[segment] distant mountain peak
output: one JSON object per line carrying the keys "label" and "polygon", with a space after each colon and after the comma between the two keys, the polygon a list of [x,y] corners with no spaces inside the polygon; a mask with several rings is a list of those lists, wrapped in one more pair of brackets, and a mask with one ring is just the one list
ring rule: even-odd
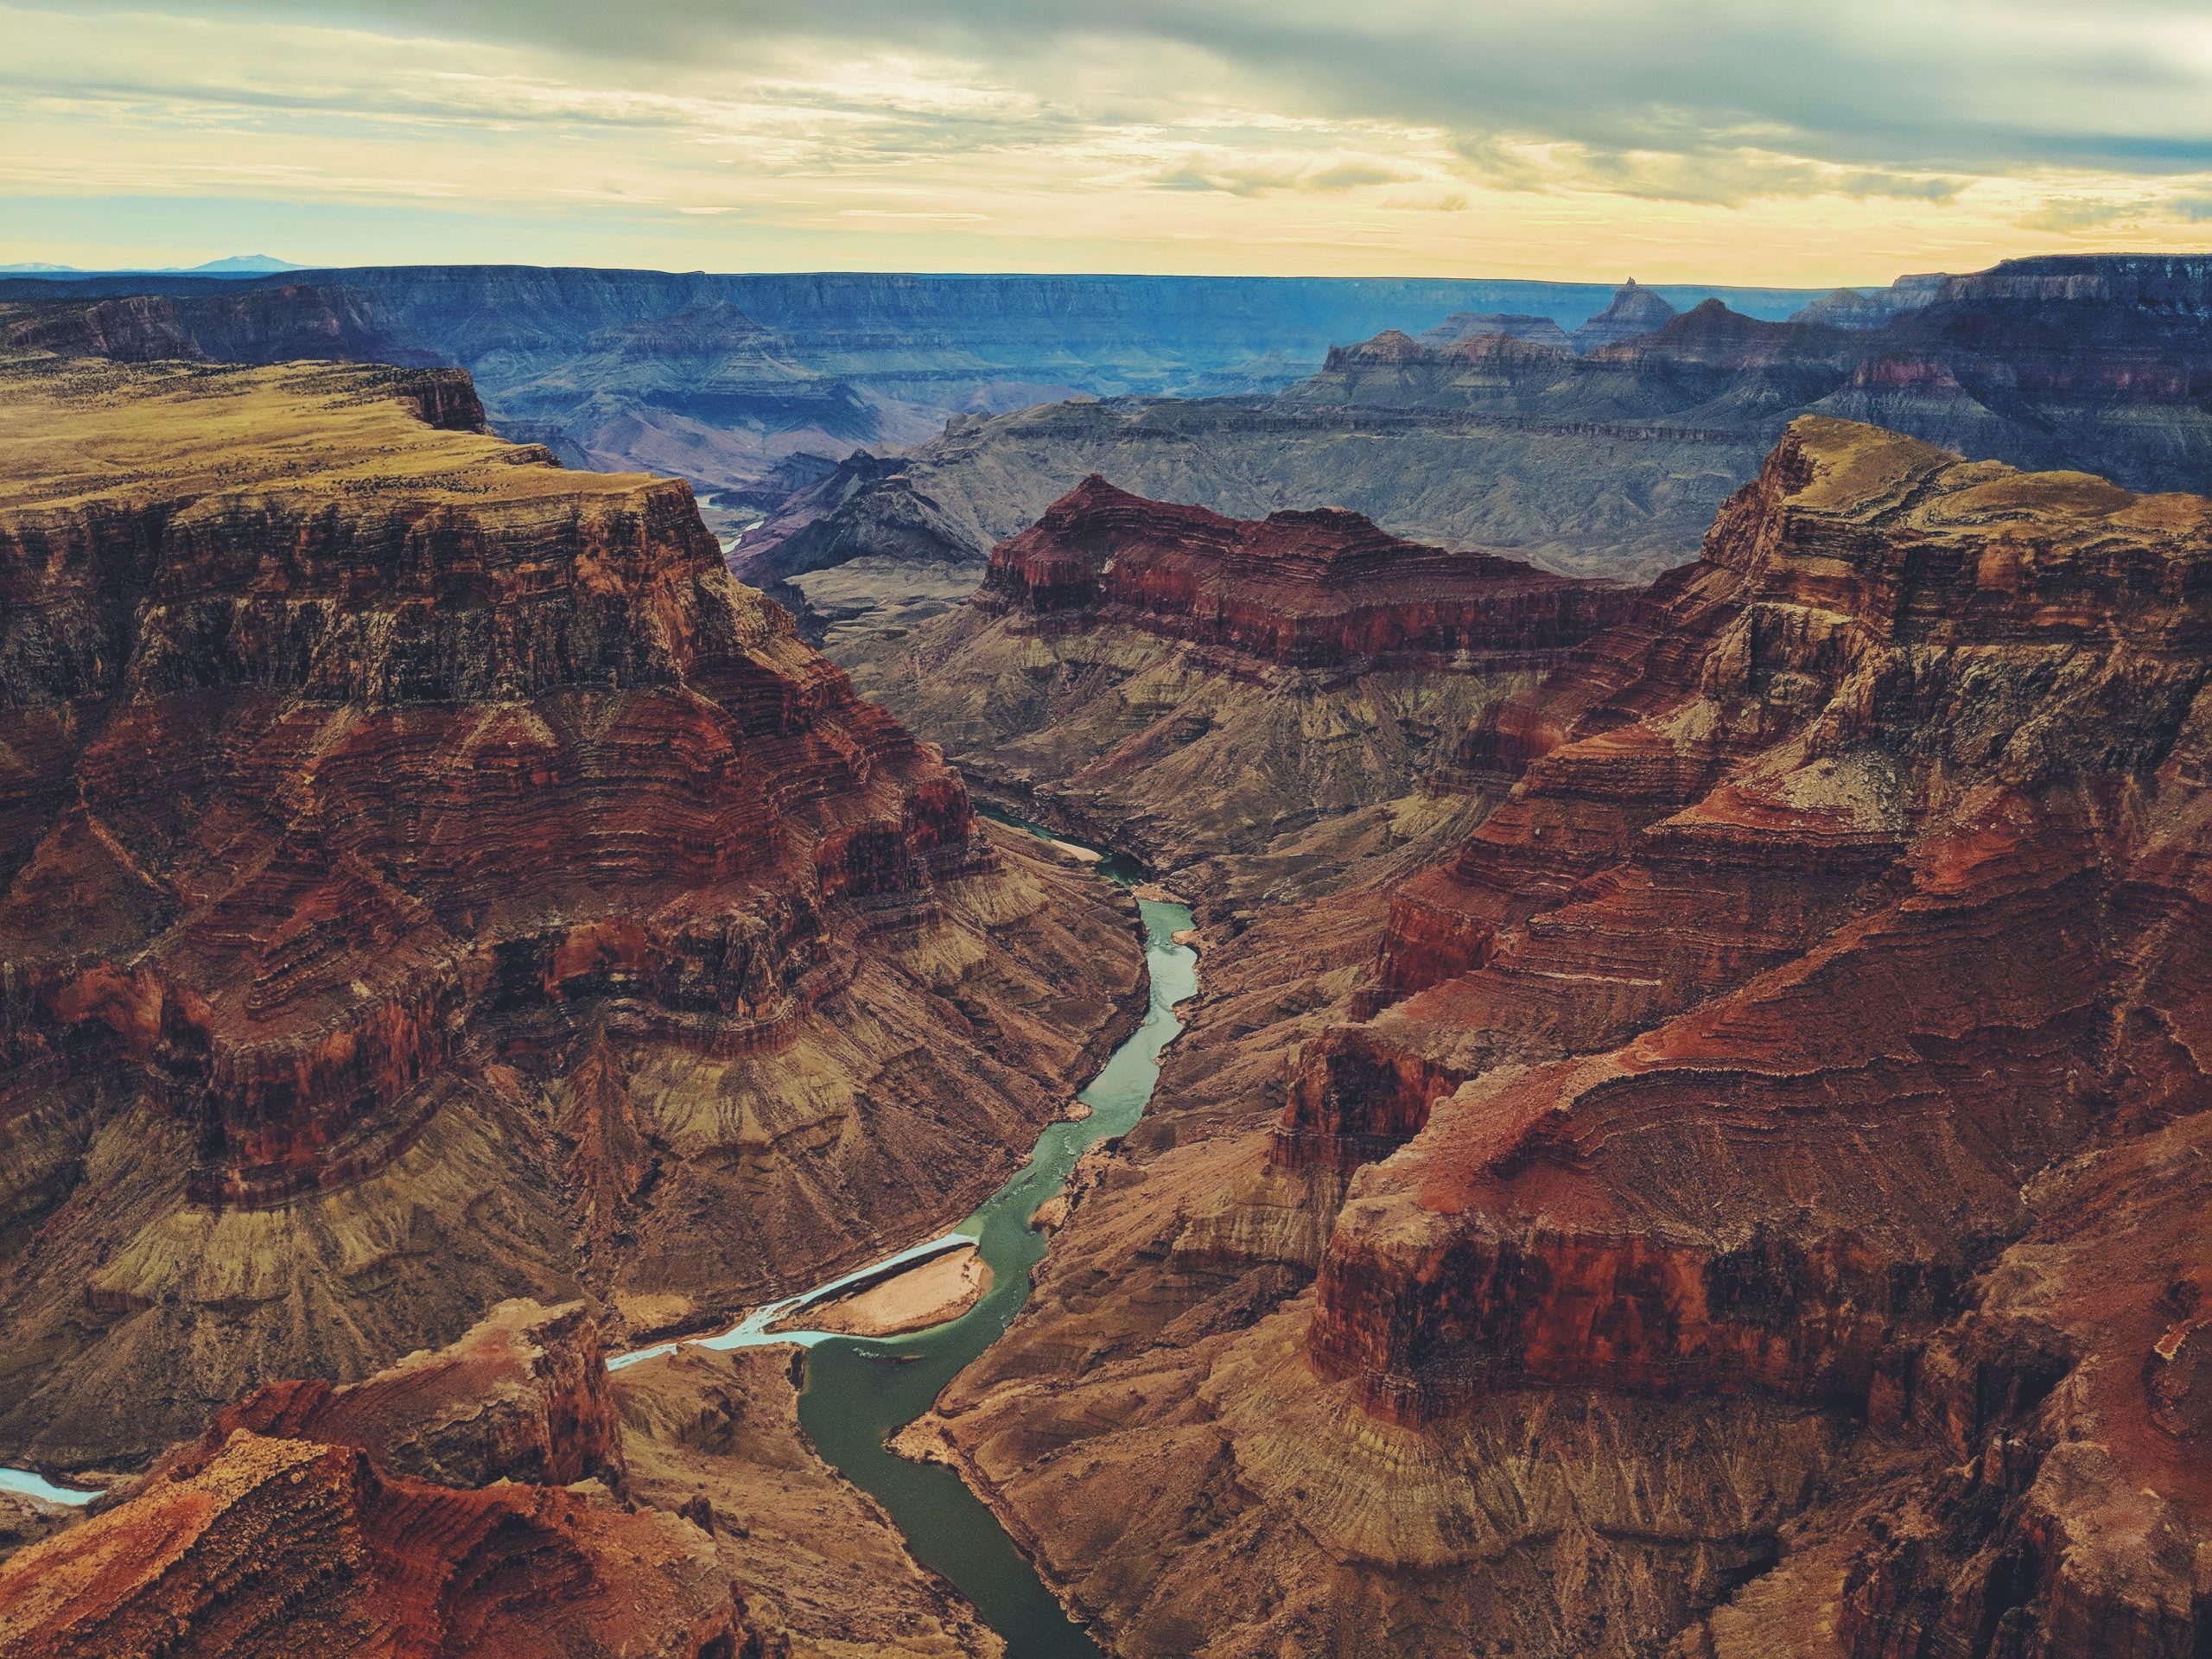
{"label": "distant mountain peak", "polygon": [[253,253],[225,257],[188,268],[192,274],[219,274],[235,272],[274,272],[302,270],[307,267],[264,253]]}
{"label": "distant mountain peak", "polygon": [[1630,277],[1617,290],[1606,308],[1575,329],[1572,337],[1577,349],[1586,353],[1598,347],[1656,331],[1677,315],[1675,308],[1656,292],[1641,287]]}

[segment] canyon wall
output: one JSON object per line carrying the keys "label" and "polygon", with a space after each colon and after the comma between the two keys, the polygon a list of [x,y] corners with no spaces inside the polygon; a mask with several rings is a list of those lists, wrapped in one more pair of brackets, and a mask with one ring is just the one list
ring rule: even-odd
{"label": "canyon wall", "polygon": [[[1165,1073],[1156,1116],[1065,1227],[1023,1321],[943,1397],[930,1431],[1127,1654],[1276,1652],[1916,1656],[2195,1654],[2212,1622],[2200,1560],[2212,1529],[2196,1349],[2208,1273],[2201,1142],[2212,1108],[2203,933],[2212,500],[2133,493],[2085,474],[2024,474],[1851,423],[1801,419],[1715,522],[1703,551],[1524,696],[1492,709],[1455,758],[1503,794],[1455,852],[1399,886],[1363,954],[1303,914],[1259,925],[1209,961],[1210,997]],[[1301,960],[1315,994],[1282,997]]]}
{"label": "canyon wall", "polygon": [[505,1295],[594,1296],[621,1331],[696,1323],[958,1214],[995,1180],[1119,1026],[1141,976],[1131,922],[1099,887],[982,831],[957,776],[798,640],[782,612],[731,581],[681,481],[563,472],[538,450],[487,437],[466,378],[448,370],[144,367],[29,357],[8,363],[0,438],[0,748],[9,776],[0,868],[0,1329],[9,1358],[0,1441],[52,1465],[144,1455],[268,1375],[350,1378],[461,1331]]}

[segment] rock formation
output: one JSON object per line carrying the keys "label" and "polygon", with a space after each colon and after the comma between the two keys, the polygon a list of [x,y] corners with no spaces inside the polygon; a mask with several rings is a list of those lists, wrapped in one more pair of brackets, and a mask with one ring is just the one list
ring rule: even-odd
{"label": "rock formation", "polygon": [[1573,334],[1575,349],[1584,352],[1654,333],[1676,315],[1676,308],[1657,294],[1630,279],[1618,290],[1607,308],[1582,324]]}
{"label": "rock formation", "polygon": [[358,1449],[238,1432],[205,1462],[162,1471],[125,1503],[16,1558],[0,1573],[0,1648],[29,1659],[243,1659],[299,1654],[404,1656],[640,1656],[651,1659],[754,1659],[771,1651],[734,1599],[705,1533],[672,1514],[632,1513],[578,1492],[512,1484],[464,1492],[385,1472]]}
{"label": "rock formation", "polygon": [[1522,340],[1564,349],[1572,349],[1572,337],[1550,316],[1459,312],[1417,336],[1417,344],[1432,348],[1445,348],[1481,337],[1497,336]]}
{"label": "rock formation", "polygon": [[609,1374],[596,1327],[580,1302],[550,1309],[520,1300],[503,1304],[449,1349],[421,1352],[352,1385],[288,1379],[236,1403],[61,1537],[0,1567],[0,1650],[25,1659],[161,1654],[175,1659],[276,1654],[677,1656],[682,1659],[1003,1653],[957,1593],[915,1565],[891,1522],[822,1465],[798,1431],[789,1355],[761,1350],[728,1356],[689,1348]]}
{"label": "rock formation", "polygon": [[597,1334],[579,1304],[556,1310],[512,1301],[449,1351],[416,1354],[396,1370],[335,1390],[324,1382],[283,1382],[221,1413],[200,1438],[175,1450],[121,1500],[0,1569],[0,1649],[29,1659],[282,1655],[646,1655],[679,1659],[761,1659],[789,1649],[745,1611],[704,1532],[674,1515],[620,1503],[621,1433]]}
{"label": "rock formation", "polygon": [[[1406,543],[1341,510],[1279,513],[1257,523],[1139,499],[1093,477],[1054,505],[1034,525],[995,548],[983,583],[963,611],[931,620],[861,672],[861,686],[940,742],[969,776],[1027,811],[1075,823],[1171,869],[1204,854],[1245,863],[1266,850],[1270,872],[1305,864],[1336,872],[1363,849],[1407,835],[1410,821],[1458,814],[1465,803],[1408,797],[1487,707],[1534,681],[1577,643],[1627,613],[1634,591],[1614,583],[1567,580],[1510,559]],[[1175,878],[1194,890],[1245,886],[1256,871],[1213,866]]]}
{"label": "rock formation", "polygon": [[1753,1655],[2194,1655],[2212,1627],[2201,1562],[2212,1522],[2201,1445],[2208,1108],[2205,931],[2212,500],[2128,493],[2085,474],[2024,474],[1845,422],[1802,419],[1718,519],[1703,555],[1470,737],[1457,764],[1514,785],[1452,856],[1400,887],[1363,983],[1306,918],[1258,925],[1208,961],[1221,995],[1173,1055],[1131,1162],[1075,1208],[1021,1322],[944,1396],[932,1432],[1126,1654]]}
{"label": "rock formation", "polygon": [[266,1376],[354,1377],[462,1330],[503,1296],[597,1294],[631,1331],[696,1321],[956,1216],[995,1181],[1115,1027],[1140,975],[1129,922],[1097,887],[982,834],[958,778],[796,639],[784,613],[730,581],[680,481],[572,473],[485,435],[467,378],[446,370],[146,368],[28,358],[6,365],[0,494],[0,1351],[10,1356],[0,1441],[49,1465],[144,1455]]}
{"label": "rock formation", "polygon": [[1898,316],[1931,303],[1952,278],[1942,272],[1902,276],[1886,288],[1870,291],[1841,288],[1821,297],[1796,314],[1794,320],[1855,329],[1882,327]]}

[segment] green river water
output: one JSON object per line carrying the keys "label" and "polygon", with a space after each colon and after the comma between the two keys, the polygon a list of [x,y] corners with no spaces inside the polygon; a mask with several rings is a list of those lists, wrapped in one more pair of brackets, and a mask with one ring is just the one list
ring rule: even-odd
{"label": "green river water", "polygon": [[[950,1581],[1006,1641],[1010,1659],[1099,1659],[1100,1648],[1050,1593],[987,1507],[950,1467],[899,1458],[885,1444],[891,1434],[928,1411],[943,1386],[1002,1335],[1029,1295],[1031,1270],[1046,1254],[1049,1237],[1028,1226],[1035,1210],[1061,1190],[1084,1151],[1133,1128],[1152,1097],[1161,1051],[1182,1028],[1173,1009],[1197,991],[1197,954],[1171,938],[1193,923],[1187,906],[1140,899],[1149,983],[1149,1006],[1138,1029],[1116,1049],[1079,1097],[1093,1109],[1082,1122],[1056,1122],[1041,1132],[1027,1163],[951,1232],[901,1254],[918,1260],[963,1238],[975,1240],[993,1273],[993,1287],[972,1309],[954,1320],[905,1337],[863,1339],[803,1331],[771,1334],[766,1327],[856,1280],[877,1275],[880,1263],[758,1311],[721,1336],[700,1339],[714,1349],[794,1343],[806,1351],[806,1376],[798,1407],[801,1424],[817,1451],[846,1478],[877,1498],[897,1522],[916,1559]],[[1091,868],[1102,877],[1128,888],[1146,879],[1141,866],[1110,855]],[[1000,821],[1048,839],[1064,839],[1033,823],[992,813]],[[667,1351],[664,1344],[615,1359],[617,1367]]]}

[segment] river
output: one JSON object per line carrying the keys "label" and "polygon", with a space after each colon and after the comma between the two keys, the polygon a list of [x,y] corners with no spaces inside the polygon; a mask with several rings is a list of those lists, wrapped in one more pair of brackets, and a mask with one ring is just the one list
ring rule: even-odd
{"label": "river", "polygon": [[[1093,1109],[1085,1120],[1054,1122],[1042,1132],[1027,1164],[950,1233],[919,1243],[889,1261],[929,1256],[957,1239],[974,1239],[993,1273],[992,1287],[974,1307],[953,1320],[904,1337],[861,1339],[804,1330],[772,1333],[766,1327],[887,1266],[880,1262],[752,1313],[730,1331],[699,1342],[710,1349],[796,1343],[808,1351],[799,1421],[817,1451],[846,1478],[877,1498],[897,1522],[914,1557],[952,1582],[1007,1643],[1010,1659],[1099,1659],[1101,1649],[1052,1596],[982,1501],[949,1466],[901,1459],[887,1449],[887,1438],[929,1409],[944,1386],[1002,1335],[1029,1295],[1031,1271],[1045,1255],[1050,1238],[1028,1224],[1037,1209],[1062,1189],[1084,1151],[1133,1128],[1151,1099],[1161,1052],[1182,1028],[1174,1008],[1197,992],[1197,953],[1172,938],[1193,925],[1188,907],[1141,898],[1150,998],[1141,1025],[1116,1050],[1079,1097]],[[1091,868],[1126,888],[1146,879],[1141,866],[1109,855]],[[1041,826],[994,813],[993,817],[1046,840],[1066,840]],[[669,1351],[664,1344],[610,1362],[618,1367]]]}

